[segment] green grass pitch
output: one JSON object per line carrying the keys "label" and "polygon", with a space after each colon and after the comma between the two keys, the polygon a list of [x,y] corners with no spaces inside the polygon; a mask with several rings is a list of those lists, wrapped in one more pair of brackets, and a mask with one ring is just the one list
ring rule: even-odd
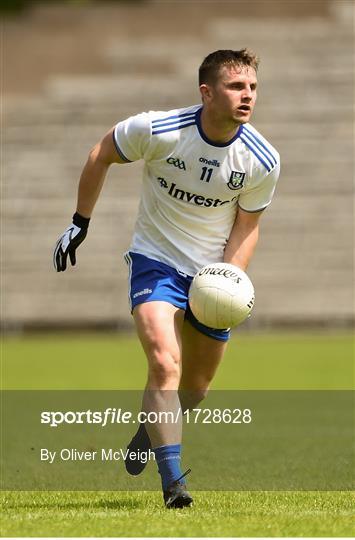
{"label": "green grass pitch", "polygon": [[[160,492],[28,492],[2,492],[2,515],[1,536],[55,536],[112,537],[155,536],[159,537],[228,536],[313,536],[354,537],[353,514],[353,495],[349,492],[201,492],[194,492],[195,506],[189,509],[166,511],[163,506]],[[56,335],[43,337],[7,338],[2,343],[2,387],[6,389],[137,389],[144,387],[146,373],[145,359],[135,337],[85,335],[73,337]],[[352,389],[353,369],[353,339],[349,334],[309,335],[256,335],[247,333],[234,336],[213,385],[214,389],[291,389],[339,390]]]}

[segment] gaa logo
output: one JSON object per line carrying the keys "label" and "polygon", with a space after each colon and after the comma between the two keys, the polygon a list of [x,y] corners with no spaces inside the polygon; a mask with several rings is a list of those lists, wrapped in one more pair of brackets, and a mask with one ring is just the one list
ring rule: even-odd
{"label": "gaa logo", "polygon": [[237,190],[243,188],[246,174],[245,172],[235,171],[232,170],[231,174],[229,179],[228,186],[231,190]]}
{"label": "gaa logo", "polygon": [[171,157],[166,160],[168,164],[174,165],[173,166],[186,171],[186,169],[184,161],[178,158]]}

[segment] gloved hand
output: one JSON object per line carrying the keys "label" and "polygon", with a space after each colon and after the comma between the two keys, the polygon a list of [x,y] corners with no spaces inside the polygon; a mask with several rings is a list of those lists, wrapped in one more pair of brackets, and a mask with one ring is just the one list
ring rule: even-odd
{"label": "gloved hand", "polygon": [[67,266],[67,258],[69,253],[70,260],[73,267],[76,263],[76,257],[75,252],[77,247],[82,243],[86,236],[90,219],[82,216],[76,212],[73,216],[73,220],[72,225],[67,228],[57,242],[54,250],[53,259],[54,266],[57,272],[65,271]]}

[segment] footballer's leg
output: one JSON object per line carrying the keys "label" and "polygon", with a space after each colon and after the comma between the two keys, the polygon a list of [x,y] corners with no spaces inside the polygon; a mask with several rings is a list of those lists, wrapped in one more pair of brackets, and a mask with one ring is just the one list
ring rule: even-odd
{"label": "footballer's leg", "polygon": [[[173,413],[174,421],[157,421],[144,424],[147,433],[153,449],[161,478],[165,504],[169,508],[180,508],[192,504],[192,498],[186,490],[186,486],[180,466],[181,456],[182,417],[178,391],[181,374],[181,337],[184,320],[184,311],[166,302],[158,301],[153,301],[137,305],[133,311],[137,332],[146,355],[148,363],[148,379],[143,397],[142,410],[147,413],[152,412],[157,413],[164,412]],[[129,464],[125,463],[128,471]]]}
{"label": "footballer's leg", "polygon": [[[133,315],[138,335],[145,353],[148,363],[148,378],[143,398],[143,405],[142,410],[146,412],[155,411],[155,412],[172,410],[175,414],[180,406],[177,392],[181,375],[181,338],[184,316],[184,311],[166,302],[154,301],[137,305],[133,311]],[[161,446],[170,443],[178,443],[181,439],[181,421],[174,425],[156,422],[146,423],[146,427],[153,447]]]}
{"label": "footballer's leg", "polygon": [[206,335],[194,327],[189,320],[185,320],[183,329],[182,340],[182,374],[179,388],[180,400],[184,410],[191,409],[195,407],[206,397],[210,384],[223,357],[227,346],[227,340],[222,341]]}
{"label": "footballer's leg", "polygon": [[[148,361],[148,379],[143,399],[142,410],[146,412],[163,410],[167,407],[167,403],[161,403],[161,398],[177,398],[175,391],[179,385],[181,369],[181,333],[183,322],[183,312],[169,303],[156,301],[139,304],[134,308],[133,314],[138,334]],[[128,446],[128,450],[136,453],[140,451],[145,452],[155,446],[162,446],[170,435],[165,429],[162,433],[160,424],[153,424],[142,423]],[[144,469],[147,463],[138,459],[130,459],[130,452],[125,461],[126,471],[133,475],[139,475]],[[181,425],[177,425],[175,433],[171,434],[174,440],[181,437]]]}

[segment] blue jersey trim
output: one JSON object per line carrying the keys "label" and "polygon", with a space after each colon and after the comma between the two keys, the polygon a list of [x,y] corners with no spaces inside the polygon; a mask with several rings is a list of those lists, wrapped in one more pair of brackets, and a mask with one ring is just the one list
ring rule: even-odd
{"label": "blue jersey trim", "polygon": [[133,162],[127,158],[122,151],[118,145],[117,141],[116,140],[114,130],[113,132],[113,140],[116,150],[119,155],[125,162],[129,163]]}
{"label": "blue jersey trim", "polygon": [[[245,126],[243,126],[242,131],[255,145],[261,147],[260,150],[268,159],[274,167],[277,163],[277,159],[261,140],[252,132],[248,130]],[[262,147],[265,151],[264,153],[262,149]]]}
{"label": "blue jersey trim", "polygon": [[248,140],[249,144],[254,147],[256,151],[263,155],[265,159],[269,166],[270,170],[274,167],[276,163],[274,163],[262,148],[252,139],[245,133],[244,129],[241,135],[241,140],[245,141]]}
{"label": "blue jersey trim", "polygon": [[156,124],[152,125],[152,129],[162,128],[171,126],[175,125],[184,124],[184,123],[192,120],[195,121],[195,115],[190,115],[190,116],[183,119],[177,120],[173,120],[164,122],[154,123]]}
{"label": "blue jersey trim", "polygon": [[194,116],[195,114],[194,110],[193,112],[178,114],[180,115],[174,115],[166,117],[153,120],[152,119],[152,124],[160,123],[161,122],[165,122],[172,119],[176,119],[178,120],[187,116]]}
{"label": "blue jersey trim", "polygon": [[200,135],[203,140],[208,144],[215,147],[226,147],[233,143],[239,136],[241,128],[241,125],[238,129],[236,133],[233,137],[233,138],[228,141],[225,143],[218,143],[209,139],[205,134],[202,129],[201,122],[201,115],[203,107],[202,107],[196,111],[196,122],[198,129]]}
{"label": "blue jersey trim", "polygon": [[247,138],[244,137],[242,132],[240,138],[244,143],[254,154],[264,166],[267,170],[269,172],[271,172],[272,168],[267,164],[259,154],[258,151],[258,149],[251,145]]}
{"label": "blue jersey trim", "polygon": [[186,124],[179,124],[172,127],[168,127],[167,129],[159,129],[155,130],[155,128],[152,132],[152,135],[159,134],[163,133],[177,130],[190,126],[194,125],[197,123],[194,121],[191,122]]}

